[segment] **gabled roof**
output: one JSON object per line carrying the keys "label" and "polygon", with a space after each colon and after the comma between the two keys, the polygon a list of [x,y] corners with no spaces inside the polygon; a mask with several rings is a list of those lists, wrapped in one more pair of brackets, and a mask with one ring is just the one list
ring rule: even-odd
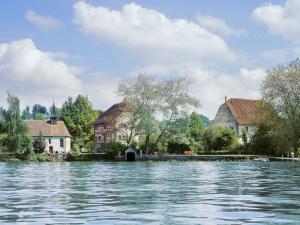
{"label": "gabled roof", "polygon": [[255,117],[257,112],[257,107],[261,100],[240,99],[237,98],[232,98],[228,100],[223,104],[227,104],[231,111],[234,117],[239,124],[246,125],[251,123]]}
{"label": "gabled roof", "polygon": [[69,137],[71,136],[68,130],[63,121],[57,121],[57,124],[55,125],[51,125],[48,121],[42,120],[26,120],[24,121],[28,128],[28,135],[33,136],[39,136],[39,135],[41,131],[43,136],[52,137]]}
{"label": "gabled roof", "polygon": [[111,123],[115,121],[123,112],[132,112],[133,110],[133,105],[126,101],[123,101],[123,102],[115,104],[109,108],[109,109],[102,113],[101,113],[99,117],[94,124],[102,124]]}

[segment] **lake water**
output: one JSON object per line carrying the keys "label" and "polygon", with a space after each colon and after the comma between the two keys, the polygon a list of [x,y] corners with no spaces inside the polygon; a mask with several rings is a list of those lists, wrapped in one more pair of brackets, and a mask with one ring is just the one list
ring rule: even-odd
{"label": "lake water", "polygon": [[242,162],[161,162],[115,163],[93,162],[82,163],[78,162],[66,163],[0,163],[0,224],[131,224],[262,224],[300,224],[300,163],[284,162],[258,163]]}

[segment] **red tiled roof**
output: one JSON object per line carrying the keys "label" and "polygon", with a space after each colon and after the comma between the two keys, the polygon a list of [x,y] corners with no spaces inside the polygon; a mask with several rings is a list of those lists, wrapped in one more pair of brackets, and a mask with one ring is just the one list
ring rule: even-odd
{"label": "red tiled roof", "polygon": [[233,115],[239,124],[245,124],[243,125],[250,124],[255,117],[255,116],[257,112],[257,107],[260,100],[240,99],[235,98],[231,98],[224,104],[227,104],[229,107]]}
{"label": "red tiled roof", "polygon": [[48,121],[42,120],[26,120],[24,121],[28,128],[28,135],[33,136],[39,136],[39,135],[41,131],[43,136],[52,137],[69,137],[71,136],[68,130],[63,121],[57,121],[57,124],[55,125],[51,125]]}

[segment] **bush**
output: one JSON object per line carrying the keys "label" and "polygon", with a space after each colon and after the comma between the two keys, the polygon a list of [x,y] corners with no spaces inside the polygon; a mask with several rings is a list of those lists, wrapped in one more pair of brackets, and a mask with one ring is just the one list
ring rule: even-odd
{"label": "bush", "polygon": [[235,132],[231,129],[217,126],[212,126],[205,130],[203,134],[203,140],[205,144],[206,148],[208,152],[211,152],[211,150],[226,150],[232,148],[236,143],[237,145],[237,136]]}
{"label": "bush", "polygon": [[0,150],[3,149],[1,150],[6,149],[7,149],[7,144],[8,138],[7,134],[3,133],[5,134],[0,134]]}
{"label": "bush", "polygon": [[43,153],[45,150],[46,144],[41,132],[40,133],[38,138],[34,140],[33,145],[34,151],[36,154],[41,153]]}
{"label": "bush", "polygon": [[250,142],[250,150],[255,154],[274,155],[276,154],[275,149],[276,151],[276,141],[271,132],[269,127],[262,125],[260,125],[253,136]]}
{"label": "bush", "polygon": [[22,154],[27,155],[34,154],[33,149],[32,142],[32,138],[28,136],[22,136],[21,138],[19,150],[18,148],[17,152],[18,154]]}
{"label": "bush", "polygon": [[71,154],[74,155],[78,155],[80,152],[80,146],[78,144],[74,143],[72,145]]}
{"label": "bush", "polygon": [[107,142],[103,146],[106,153],[106,158],[109,159],[114,159],[114,157],[124,153],[126,149],[126,145],[123,144],[117,141],[112,140]]}

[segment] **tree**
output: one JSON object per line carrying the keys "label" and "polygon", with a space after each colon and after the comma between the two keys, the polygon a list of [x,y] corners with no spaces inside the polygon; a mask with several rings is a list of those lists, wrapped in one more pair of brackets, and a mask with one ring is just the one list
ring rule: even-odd
{"label": "tree", "polygon": [[134,109],[128,116],[126,122],[121,125],[129,131],[129,135],[127,135],[127,145],[131,145],[136,136],[145,136],[145,143],[144,145],[148,153],[150,136],[152,135],[157,128],[155,120],[155,107],[158,103],[158,96],[157,89],[154,78],[140,74],[140,75],[131,79],[127,79],[120,83],[118,90],[118,94],[124,98]]}
{"label": "tree", "polygon": [[291,143],[286,136],[289,134],[285,125],[285,119],[281,118],[278,113],[273,106],[265,102],[261,101],[257,108],[256,117],[253,121],[253,125],[256,127],[256,131],[254,133],[250,138],[249,144],[249,149],[255,154],[276,155],[280,155],[289,151],[292,147]]}
{"label": "tree", "polygon": [[267,71],[267,75],[262,83],[261,90],[263,101],[272,106],[278,114],[282,118],[281,125],[281,130],[286,130],[285,136],[286,140],[290,142],[292,146],[292,150],[296,152],[300,145],[300,60],[296,59],[285,66],[283,65],[279,65],[271,70]]}
{"label": "tree", "polygon": [[191,125],[189,117],[184,117],[186,118],[180,118],[176,120],[169,124],[169,129],[166,131],[165,136],[163,139],[167,142],[168,149],[168,153],[174,153],[181,154],[185,151],[183,150],[188,150],[191,143],[191,130],[190,125]]}
{"label": "tree", "polygon": [[211,125],[211,122],[208,117],[205,116],[201,114],[199,115],[205,127],[207,127]]}
{"label": "tree", "polygon": [[[205,129],[205,126],[207,126],[205,120],[203,121],[204,116],[198,114],[194,112],[190,115],[190,126],[189,124],[191,134],[190,147],[190,149],[194,151],[195,152],[200,152],[203,150],[204,146],[202,137]],[[205,118],[207,118],[206,116]]]}
{"label": "tree", "polygon": [[33,119],[38,120],[42,119],[46,119],[48,116],[48,112],[46,107],[39,104],[35,104],[33,107],[32,111],[32,115]]}
{"label": "tree", "polygon": [[216,126],[212,126],[208,128],[207,128],[203,134],[203,140],[206,146],[206,148],[207,152],[211,153],[212,150],[223,150],[227,149],[231,147],[236,143],[237,143],[237,138],[236,133],[232,130],[233,129]]}
{"label": "tree", "polygon": [[80,147],[84,147],[88,142],[93,141],[94,137],[93,122],[97,119],[98,115],[97,111],[93,109],[92,103],[90,102],[86,96],[78,95],[75,101],[70,97],[64,103],[61,110],[61,119],[63,120],[72,136],[72,140],[73,144],[77,144]]}
{"label": "tree", "polygon": [[30,107],[29,106],[25,106],[27,107],[23,110],[21,117],[23,120],[27,120],[32,119],[32,115],[30,111]]}
{"label": "tree", "polygon": [[15,96],[9,93],[8,94],[7,100],[8,104],[8,108],[6,112],[5,113],[5,122],[6,132],[8,136],[7,139],[7,147],[9,151],[14,152],[23,153],[27,153],[31,151],[32,149],[31,140],[30,138],[26,136],[27,130],[26,124],[23,122],[20,116],[20,104],[19,99]]}
{"label": "tree", "polygon": [[[136,135],[145,135],[145,143],[146,153],[152,152],[157,146],[161,139],[163,139],[171,125],[173,121],[185,115],[186,112],[191,106],[196,107],[199,105],[198,101],[189,95],[189,91],[190,81],[185,78],[172,78],[165,80],[160,80],[141,74],[139,76],[123,81],[118,88],[118,93],[132,103],[135,107],[135,109],[130,116],[128,127],[132,129],[133,136]],[[158,132],[158,134],[153,144],[149,147],[149,142],[151,135]],[[155,121],[159,118],[163,121],[158,130]]]}
{"label": "tree", "polygon": [[41,153],[43,153],[45,150],[46,145],[45,140],[43,136],[42,132],[40,132],[38,138],[35,139],[33,143],[33,147],[34,151],[36,154]]}
{"label": "tree", "polygon": [[6,123],[5,119],[6,111],[2,108],[4,107],[0,107],[0,133],[5,133],[6,131]]}

